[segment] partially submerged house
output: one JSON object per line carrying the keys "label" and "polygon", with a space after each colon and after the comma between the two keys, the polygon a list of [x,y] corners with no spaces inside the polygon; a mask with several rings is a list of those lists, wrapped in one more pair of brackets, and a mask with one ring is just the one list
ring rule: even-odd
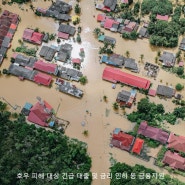
{"label": "partially submerged house", "polygon": [[37,32],[36,32],[32,29],[26,28],[24,31],[22,39],[25,41],[35,44],[39,44],[38,45],[42,44],[42,39],[43,41],[44,34]]}
{"label": "partially submerged house", "polygon": [[9,10],[4,10],[1,15],[0,18],[0,66],[3,61],[3,60],[6,55],[7,50],[10,48],[12,39],[14,35],[17,28],[19,22],[19,18],[18,15],[8,11]]}
{"label": "partially submerged house", "polygon": [[156,94],[162,96],[169,98],[172,98],[175,94],[175,89],[172,88],[167,86],[162,85],[158,85]]}
{"label": "partially submerged house", "polygon": [[137,72],[135,73],[139,72],[138,66],[136,62],[135,63],[135,59],[129,58],[125,58],[124,65],[125,68],[131,70],[133,72]]}
{"label": "partially submerged house", "polygon": [[64,24],[60,24],[59,28],[58,29],[58,37],[64,39],[68,39],[70,35],[71,36],[75,36],[74,35],[76,31],[76,28],[70,25]]}
{"label": "partially submerged house", "polygon": [[136,100],[136,97],[137,91],[133,89],[129,92],[129,91],[122,90],[122,91],[118,93],[116,101],[120,104],[120,107],[125,107],[123,106],[128,107],[130,108],[135,100]]}
{"label": "partially submerged house", "polygon": [[104,7],[103,10],[112,11],[114,11],[116,7],[117,3],[117,0],[104,0],[103,5],[104,3]]}
{"label": "partially submerged house", "polygon": [[153,63],[146,62],[144,68],[147,72],[147,76],[153,77],[156,78],[159,70],[159,66],[157,65],[151,64]]}
{"label": "partially submerged house", "polygon": [[75,69],[65,67],[61,66],[63,67],[59,67],[58,76],[64,79],[69,80],[79,81],[80,77],[81,77],[83,76],[82,72],[79,71]]}
{"label": "partially submerged house", "polygon": [[57,60],[62,62],[66,62],[71,56],[72,49],[73,49],[71,44],[65,43],[66,44],[62,44],[59,48],[59,50],[56,57]]}
{"label": "partially submerged house", "polygon": [[18,64],[21,66],[25,66],[24,67],[26,66],[32,68],[33,68],[34,63],[38,60],[34,57],[29,57],[19,53],[14,53],[11,59],[11,62]]}
{"label": "partially submerged house", "polygon": [[28,116],[28,121],[29,121],[36,124],[41,126],[44,127],[48,127],[49,125],[48,121],[52,116],[52,114],[53,108],[45,101],[41,102],[37,102],[30,110],[30,112]]}
{"label": "partially submerged house", "polygon": [[[71,20],[71,16],[69,15],[68,15],[72,9],[72,6],[69,4],[63,1],[59,0],[55,1],[57,2],[52,3],[52,4],[48,9],[44,11],[44,15],[50,17],[52,17],[58,20],[64,21],[68,21]],[[42,11],[41,13],[43,14]]]}
{"label": "partially submerged house", "polygon": [[113,54],[109,56],[105,55],[104,54],[101,58],[100,63],[105,63],[109,65],[112,65],[116,67],[122,67],[124,64],[125,58],[122,56],[117,54]]}
{"label": "partially submerged house", "polygon": [[8,72],[9,70],[9,73],[13,75],[18,77],[23,80],[24,79],[31,80],[32,82],[34,78],[37,73],[37,71],[27,68],[20,66],[17,64],[11,64],[9,67]]}
{"label": "partially submerged house", "polygon": [[78,98],[82,98],[83,95],[83,91],[79,89],[74,85],[69,82],[65,81],[61,79],[57,78],[55,83],[59,86],[58,87],[59,91],[70,95],[74,96]]}
{"label": "partially submerged house", "polygon": [[116,43],[116,39],[115,38],[103,35],[100,35],[98,38],[98,40],[102,42],[111,44],[115,45]]}
{"label": "partially submerged house", "polygon": [[34,64],[33,68],[37,70],[45,72],[50,74],[57,75],[58,73],[58,66],[55,64],[51,63],[47,63],[41,60],[37,60]]}
{"label": "partially submerged house", "polygon": [[129,85],[129,86],[136,87],[140,89],[149,89],[150,85],[151,82],[148,80],[134,75],[123,72],[121,70],[110,67],[106,67],[103,72],[102,77],[102,79],[109,81],[113,83],[118,83],[118,82]]}
{"label": "partially submerged house", "polygon": [[179,50],[180,49],[184,51],[185,51],[185,36],[181,41],[179,46]]}
{"label": "partially submerged house", "polygon": [[170,135],[168,139],[168,145],[167,147],[175,150],[176,151],[185,153],[185,137],[183,136],[178,136],[173,133],[170,133]]}
{"label": "partially submerged house", "polygon": [[45,85],[46,86],[50,86],[50,85],[52,81],[52,77],[46,74],[39,72],[34,76],[34,79],[32,80],[38,84]]}
{"label": "partially submerged house", "polygon": [[131,149],[133,145],[135,138],[134,136],[133,138],[133,136],[126,133],[122,131],[121,130],[120,128],[116,128],[113,132],[111,141],[111,145],[119,148],[122,150],[126,150],[126,151],[130,152]]}
{"label": "partially submerged house", "polygon": [[52,59],[53,59],[56,52],[56,50],[51,47],[47,46],[42,46],[41,51],[40,49],[39,55],[44,58],[44,59],[48,61],[52,61]]}
{"label": "partially submerged house", "polygon": [[132,149],[132,152],[138,155],[140,155],[141,152],[144,145],[144,140],[139,138],[136,138],[134,145]]}
{"label": "partially submerged house", "polygon": [[165,131],[161,130],[163,129],[153,127],[148,125],[147,121],[142,121],[144,122],[141,122],[137,133],[142,135],[144,136],[160,142],[160,143],[165,144],[167,143],[169,137],[169,133]]}
{"label": "partially submerged house", "polygon": [[159,61],[161,61],[163,66],[169,67],[173,67],[175,63],[176,59],[176,55],[172,53],[164,51],[162,55],[160,56]]}
{"label": "partially submerged house", "polygon": [[139,33],[139,38],[143,39],[144,38],[148,38],[149,36],[147,29],[148,28],[142,27],[139,29],[138,35]]}
{"label": "partially submerged house", "polygon": [[176,169],[182,170],[185,171],[185,158],[180,156],[178,153],[174,153],[170,151],[167,151],[165,154],[163,159],[162,162],[169,165],[171,168]]}

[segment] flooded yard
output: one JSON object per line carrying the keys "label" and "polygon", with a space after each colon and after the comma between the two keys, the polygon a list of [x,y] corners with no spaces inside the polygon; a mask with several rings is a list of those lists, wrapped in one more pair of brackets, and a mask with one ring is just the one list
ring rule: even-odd
{"label": "flooded yard", "polygon": [[[152,161],[146,162],[133,156],[126,152],[119,149],[109,147],[109,144],[112,131],[117,127],[125,131],[130,130],[133,126],[124,116],[122,110],[115,112],[111,106],[115,102],[118,92],[124,89],[131,89],[128,87],[122,87],[117,84],[116,89],[112,89],[112,84],[102,80],[102,74],[105,64],[100,64],[99,59],[98,48],[103,45],[96,40],[93,34],[93,29],[100,26],[96,20],[96,16],[99,12],[94,9],[94,1],[90,0],[81,0],[82,13],[80,17],[81,21],[82,31],[81,35],[82,39],[82,44],[73,43],[71,38],[71,43],[73,47],[72,57],[78,57],[80,48],[84,48],[85,52],[85,58],[81,70],[88,79],[88,83],[84,86],[79,83],[74,83],[76,86],[84,91],[84,95],[82,99],[78,99],[68,95],[56,91],[56,86],[54,82],[51,88],[40,86],[29,81],[20,81],[17,77],[1,75],[0,80],[0,85],[1,87],[0,96],[6,98],[11,104],[23,106],[25,102],[35,103],[37,95],[50,103],[56,111],[60,102],[60,105],[57,116],[69,121],[70,123],[65,133],[70,137],[76,138],[85,142],[88,144],[88,151],[92,159],[92,172],[100,174],[101,173],[108,173],[110,165],[110,153],[112,153],[113,158],[120,162],[125,162],[130,165],[141,164],[149,168],[155,169],[158,172],[169,173],[166,171],[154,166]],[[57,33],[58,25],[52,18],[40,17],[36,17],[28,5],[21,7],[25,10],[20,10],[19,6],[14,4],[11,6],[6,5],[2,8],[20,14],[21,20],[12,42],[12,47],[9,49],[7,54],[8,58],[4,60],[1,69],[8,68],[10,64],[10,59],[12,55],[12,48],[15,49],[18,44],[18,39],[22,39],[23,30],[28,27],[30,28],[34,28],[38,27],[41,31],[46,31],[52,33]],[[136,59],[136,61],[140,61],[140,55],[144,53],[144,62],[147,61],[155,64],[154,59],[157,54],[158,48],[150,46],[148,39],[133,41],[125,40],[120,37],[120,34],[117,34],[101,29],[107,35],[116,38],[116,44],[115,53],[125,55],[126,50],[130,52],[130,57]],[[173,86],[179,82],[184,83],[184,81],[160,69],[156,80],[150,78],[155,89],[159,83],[165,85],[167,83]],[[157,97],[151,97],[150,100],[158,103],[162,103],[167,111],[172,111],[174,104],[169,100],[162,100]],[[175,126],[169,125],[169,129],[180,135],[184,135],[184,123],[182,120],[181,123]],[[48,7],[51,3],[50,1],[39,0],[32,3],[35,7],[39,6],[44,8]],[[107,185],[109,180],[102,180],[99,178],[93,182],[93,185]],[[134,106],[130,109],[126,109],[126,113],[136,110],[136,106]],[[137,102],[146,95],[137,94]],[[86,130],[88,130],[89,134],[87,138],[81,133]],[[185,177],[178,176],[179,179],[185,182]],[[107,97],[107,103],[102,99],[105,94]],[[176,48],[169,50],[177,53],[177,48]],[[144,69],[144,64],[140,64],[140,68]],[[142,70],[138,75],[143,76]],[[121,70],[132,73],[124,69]],[[85,122],[84,126],[80,123]],[[74,4],[75,0],[70,2]],[[183,94],[185,98],[185,94],[183,90]],[[108,114],[105,113],[108,109]]]}

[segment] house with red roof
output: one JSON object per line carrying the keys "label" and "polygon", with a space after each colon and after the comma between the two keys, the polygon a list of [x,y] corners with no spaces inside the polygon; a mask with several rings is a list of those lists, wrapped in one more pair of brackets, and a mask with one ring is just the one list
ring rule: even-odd
{"label": "house with red roof", "polygon": [[115,83],[119,82],[130,86],[135,87],[142,89],[149,89],[150,85],[151,82],[148,80],[131,74],[127,73],[124,72],[118,69],[110,67],[105,67],[105,68],[102,75],[102,79]]}
{"label": "house with red roof", "polygon": [[37,102],[30,110],[30,112],[28,116],[28,121],[32,122],[33,123],[37,124],[44,127],[48,127],[49,126],[47,122],[51,117],[52,115],[52,110],[53,110],[51,106],[45,101],[41,102]]}
{"label": "house with red roof", "polygon": [[142,149],[144,144],[144,140],[139,138],[136,138],[134,145],[132,149],[132,152],[137,154],[140,155]]}
{"label": "house with red roof", "polygon": [[52,81],[52,77],[46,74],[39,72],[34,76],[34,77],[33,81],[37,83],[42,85],[49,86],[50,85]]}
{"label": "house with red roof", "polygon": [[58,73],[58,66],[56,64],[43,62],[42,60],[39,60],[35,62],[33,68],[47,73],[57,75]]}
{"label": "house with red roof", "polygon": [[116,128],[113,132],[112,138],[111,141],[111,145],[119,148],[123,150],[130,151],[134,142],[135,138],[134,136],[133,138],[133,136],[123,132],[120,128]]}
{"label": "house with red roof", "polygon": [[44,36],[44,34],[37,32],[36,32],[33,30],[28,28],[27,27],[24,31],[22,39],[25,41],[26,41],[36,44],[40,45],[42,42],[42,40]]}
{"label": "house with red roof", "polygon": [[158,14],[156,16],[157,21],[158,20],[168,21],[169,17],[168,15],[163,15],[165,16]]}
{"label": "house with red roof", "polygon": [[11,45],[11,41],[16,30],[18,24],[19,18],[18,20],[18,15],[10,12],[8,10],[4,10],[0,17],[0,64],[2,63],[5,55],[8,49]]}
{"label": "house with red roof", "polygon": [[168,146],[166,147],[170,148],[175,149],[173,150],[180,152],[184,152],[185,154],[185,137],[181,136],[178,136],[173,133],[170,133],[170,135],[168,139]]}
{"label": "house with red roof", "polygon": [[106,15],[104,14],[98,14],[97,17],[97,21],[100,22],[105,21],[106,17]]}
{"label": "house with red roof", "polygon": [[167,151],[165,154],[163,159],[162,162],[169,165],[171,168],[175,169],[179,169],[184,171],[185,169],[185,158],[180,156],[178,153],[172,153],[171,151]]}
{"label": "house with red roof", "polygon": [[148,125],[147,121],[142,121],[144,122],[141,122],[137,133],[144,136],[160,142],[160,143],[165,144],[167,143],[169,137],[169,133],[165,131],[161,130],[163,129],[153,127]]}

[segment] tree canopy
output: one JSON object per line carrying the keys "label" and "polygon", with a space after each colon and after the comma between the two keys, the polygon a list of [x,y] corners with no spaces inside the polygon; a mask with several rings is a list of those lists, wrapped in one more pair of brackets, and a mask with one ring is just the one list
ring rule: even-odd
{"label": "tree canopy", "polygon": [[[91,176],[90,172],[91,164],[91,160],[87,153],[87,146],[86,144],[75,139],[71,139],[64,135],[58,132],[54,131],[49,131],[42,128],[36,128],[35,125],[28,125],[25,121],[25,116],[19,115],[18,119],[12,119],[10,112],[6,111],[6,104],[0,102],[0,170],[0,184],[4,185],[8,185],[12,184],[17,185],[21,184],[28,185],[32,184],[37,185],[45,184],[46,185],[58,185],[56,184],[71,185],[77,184],[80,185],[91,185]],[[28,173],[31,177],[32,173],[45,173],[45,179],[35,179],[30,177],[26,179],[24,178],[20,179],[16,178],[18,173],[24,174]],[[46,173],[59,174],[59,178],[51,180],[46,179]],[[77,178],[77,174],[81,174],[88,173],[90,179],[83,179]],[[72,174],[74,175],[74,179],[63,179],[63,173]]]}

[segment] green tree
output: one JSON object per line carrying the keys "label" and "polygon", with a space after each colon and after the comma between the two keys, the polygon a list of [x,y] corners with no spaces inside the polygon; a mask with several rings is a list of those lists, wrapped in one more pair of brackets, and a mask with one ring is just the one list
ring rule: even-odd
{"label": "green tree", "polygon": [[85,85],[87,82],[87,77],[86,76],[82,76],[82,78],[81,76],[79,80],[82,85]]}
{"label": "green tree", "polygon": [[175,87],[177,91],[181,91],[184,87],[182,84],[178,83],[178,85],[177,83]]}
{"label": "green tree", "polygon": [[113,108],[114,110],[118,110],[119,108],[118,103],[116,102],[114,103],[113,104]]}
{"label": "green tree", "polygon": [[177,70],[177,74],[179,75],[183,75],[184,73],[184,68],[180,67],[178,67]]}
{"label": "green tree", "polygon": [[75,12],[76,14],[80,14],[81,12],[81,8],[78,3],[77,5],[76,3],[75,8]]}

